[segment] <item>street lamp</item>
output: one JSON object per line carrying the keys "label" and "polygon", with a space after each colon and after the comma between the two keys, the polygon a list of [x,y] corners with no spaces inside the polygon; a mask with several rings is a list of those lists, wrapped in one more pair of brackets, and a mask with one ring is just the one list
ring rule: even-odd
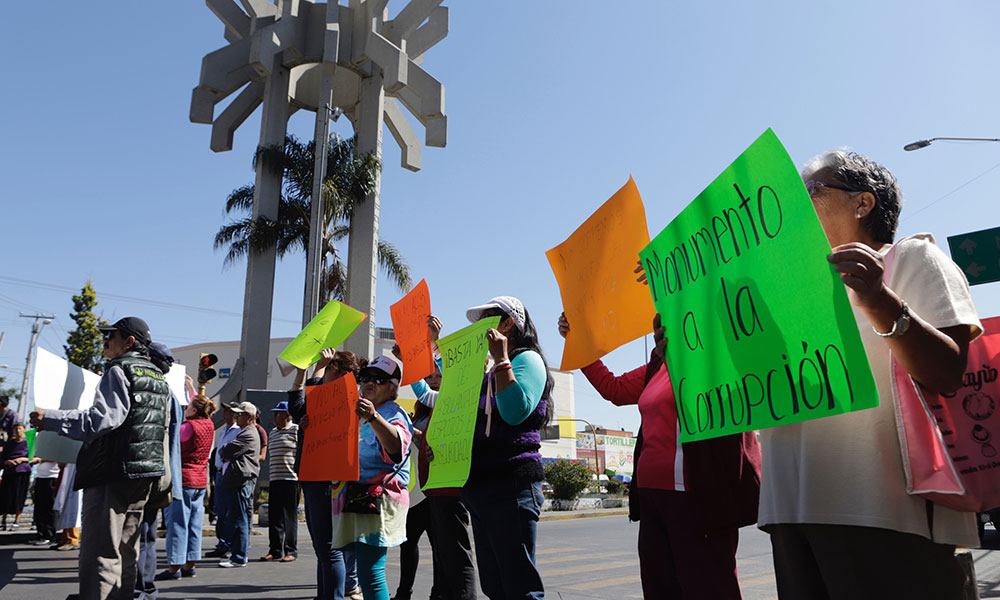
{"label": "street lamp", "polygon": [[959,141],[982,142],[1000,142],[1000,138],[973,138],[951,137],[935,137],[928,139],[915,141],[904,146],[904,151],[914,151],[929,146],[934,141],[944,140],[947,141]]}
{"label": "street lamp", "polygon": [[558,417],[558,421],[572,421],[583,422],[589,427],[593,437],[594,443],[595,467],[598,471],[603,472],[603,471],[600,467],[600,463],[598,453],[598,447],[596,429],[589,421],[578,418]]}

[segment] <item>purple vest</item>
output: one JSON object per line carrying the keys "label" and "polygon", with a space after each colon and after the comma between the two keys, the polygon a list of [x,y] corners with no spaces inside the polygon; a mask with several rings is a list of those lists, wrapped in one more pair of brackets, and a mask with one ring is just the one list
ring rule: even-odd
{"label": "purple vest", "polygon": [[[469,482],[501,476],[513,476],[522,482],[532,482],[541,481],[544,477],[540,452],[540,430],[545,423],[548,398],[543,397],[534,411],[520,425],[509,425],[501,418],[495,397],[487,400],[486,392],[486,382],[489,375],[485,375],[482,385],[475,431]],[[485,433],[487,418],[485,411],[488,400],[492,405],[491,435],[487,437]]]}

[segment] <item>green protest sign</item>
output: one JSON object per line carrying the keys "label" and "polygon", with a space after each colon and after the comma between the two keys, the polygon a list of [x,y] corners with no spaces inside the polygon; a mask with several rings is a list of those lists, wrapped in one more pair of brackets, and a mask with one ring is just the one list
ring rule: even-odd
{"label": "green protest sign", "polygon": [[668,336],[666,360],[678,406],[682,443],[814,419],[878,406],[878,395],[845,288],[826,256],[832,252],[800,177],[776,135],[769,128],[640,252],[652,296]]}
{"label": "green protest sign", "polygon": [[26,431],[26,437],[28,452],[28,458],[32,460],[35,456],[35,441],[38,430],[33,428]]}
{"label": "green protest sign", "polygon": [[327,348],[335,348],[344,342],[362,322],[367,315],[337,301],[331,301],[318,313],[300,333],[278,356],[291,364],[304,370],[319,359],[321,350]]}
{"label": "green protest sign", "polygon": [[486,331],[499,325],[499,317],[488,317],[437,341],[442,360],[442,376],[440,392],[435,403],[433,415],[427,429],[426,441],[433,450],[434,458],[430,463],[427,481],[423,490],[442,488],[463,487],[470,473],[472,446],[488,346]]}

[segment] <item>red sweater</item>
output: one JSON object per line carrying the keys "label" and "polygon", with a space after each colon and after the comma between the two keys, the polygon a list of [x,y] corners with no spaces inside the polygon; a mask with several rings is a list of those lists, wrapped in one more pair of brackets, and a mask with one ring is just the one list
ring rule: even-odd
{"label": "red sweater", "polygon": [[201,418],[187,420],[184,425],[190,425],[193,431],[190,438],[181,442],[181,462],[183,487],[194,488],[204,488],[208,487],[207,470],[207,463],[212,447],[214,432],[214,425],[210,419]]}
{"label": "red sweater", "polygon": [[[715,529],[746,526],[757,522],[761,465],[761,452],[754,431],[706,440],[681,444],[683,448],[683,468],[685,489],[696,497],[703,510],[703,530],[708,531]],[[654,358],[648,364],[616,377],[599,360],[581,370],[602,397],[617,405],[637,404],[642,393],[650,379],[663,367],[662,359]],[[653,438],[661,438],[661,432],[653,428],[645,432],[645,446],[653,446]],[[638,487],[654,487],[642,483],[646,473],[637,467],[632,475]],[[639,450],[638,466],[646,467],[643,450]],[[665,474],[657,473],[648,477],[661,480]],[[675,402],[672,392],[669,398],[668,402]],[[671,441],[661,439],[666,447]],[[647,417],[643,411],[643,423]]]}

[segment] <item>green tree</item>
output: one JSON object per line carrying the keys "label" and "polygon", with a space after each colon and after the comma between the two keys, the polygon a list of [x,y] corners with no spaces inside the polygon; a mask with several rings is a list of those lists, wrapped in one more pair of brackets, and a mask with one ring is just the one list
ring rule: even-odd
{"label": "green tree", "polygon": [[9,386],[6,382],[6,377],[0,375],[0,396],[7,396],[12,401],[19,398],[20,390],[19,388]]}
{"label": "green tree", "polygon": [[591,479],[591,472],[584,463],[561,459],[544,466],[545,479],[552,485],[554,498],[568,500],[574,499],[590,485]]}
{"label": "green tree", "polygon": [[[251,184],[234,190],[227,198],[225,209],[227,213],[250,214],[224,226],[215,234],[215,249],[228,248],[225,260],[226,267],[246,256],[251,249],[262,250],[275,245],[279,259],[291,252],[306,252],[309,241],[315,148],[313,142],[304,145],[293,136],[287,136],[284,146],[266,146],[258,148],[253,161],[254,169],[260,159],[283,170],[283,183],[277,219],[273,221],[264,217],[252,218],[253,199],[255,186]],[[323,188],[324,206],[321,289],[320,296],[324,301],[346,299],[347,270],[336,244],[349,236],[354,207],[363,201],[374,190],[381,165],[373,155],[358,155],[354,138],[344,140],[331,134],[327,157],[327,173]],[[381,268],[395,286],[405,292],[413,286],[409,268],[400,252],[390,242],[380,239],[378,243],[378,261]]]}
{"label": "green tree", "polygon": [[96,297],[96,293],[89,279],[81,290],[80,294],[72,296],[74,312],[70,315],[77,327],[68,334],[67,345],[63,346],[68,362],[93,372],[103,370],[103,336],[98,327],[109,325],[106,321],[100,318],[94,313],[94,309],[98,303]]}

